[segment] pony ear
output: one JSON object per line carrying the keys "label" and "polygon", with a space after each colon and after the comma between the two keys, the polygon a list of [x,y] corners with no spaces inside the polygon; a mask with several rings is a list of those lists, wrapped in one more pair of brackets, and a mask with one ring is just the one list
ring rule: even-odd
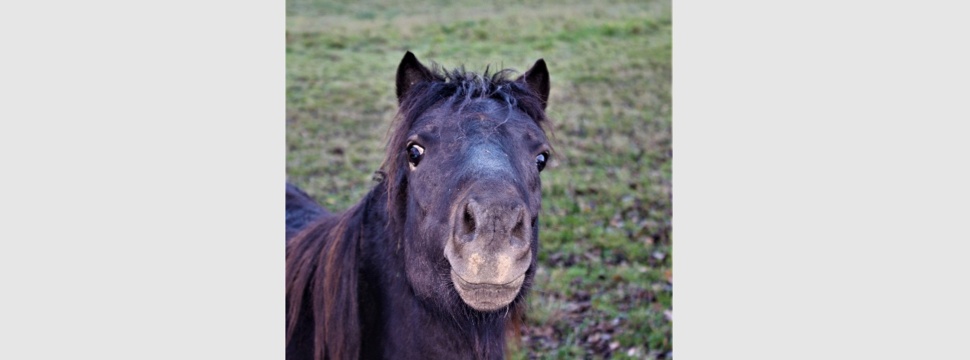
{"label": "pony ear", "polygon": [[529,89],[539,96],[542,101],[542,106],[545,110],[548,99],[550,88],[550,80],[548,70],[543,59],[538,59],[534,65],[515,81],[524,82]]}
{"label": "pony ear", "polygon": [[411,87],[418,82],[429,81],[433,80],[432,72],[418,61],[414,54],[409,51],[407,51],[398,68],[396,78],[396,94],[400,104]]}

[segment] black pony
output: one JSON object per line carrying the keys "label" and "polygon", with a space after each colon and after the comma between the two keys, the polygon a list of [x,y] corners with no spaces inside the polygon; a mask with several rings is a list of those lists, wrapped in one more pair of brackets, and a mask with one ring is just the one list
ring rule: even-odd
{"label": "black pony", "polygon": [[543,130],[547,123],[545,109],[550,87],[547,67],[541,58],[519,78],[510,79],[510,70],[482,74],[425,67],[408,51],[397,69],[396,88],[400,108],[391,131],[377,186],[354,206],[341,214],[330,214],[297,188],[287,184],[286,311],[286,350],[288,359],[342,359],[365,358],[424,359],[498,359],[504,356],[506,334],[521,319],[525,297],[534,277],[538,247],[538,218],[541,205],[540,174],[549,158],[550,146]]}

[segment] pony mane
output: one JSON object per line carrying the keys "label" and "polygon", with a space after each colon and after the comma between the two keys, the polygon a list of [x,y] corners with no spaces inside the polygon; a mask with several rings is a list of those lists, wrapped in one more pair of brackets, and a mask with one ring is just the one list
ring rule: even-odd
{"label": "pony mane", "polygon": [[420,115],[442,100],[450,100],[458,109],[475,99],[493,99],[525,113],[541,127],[548,123],[544,109],[545,105],[539,94],[534,93],[523,81],[511,77],[516,71],[512,69],[504,69],[491,73],[488,65],[482,74],[468,71],[463,66],[449,70],[436,63],[432,63],[431,73],[432,81],[421,82],[413,85],[401,102],[394,133],[406,132],[414,123]]}
{"label": "pony mane", "polygon": [[[299,233],[287,243],[286,273],[287,281],[287,317],[286,342],[289,347],[290,341],[309,341],[313,343],[313,357],[318,360],[356,358],[359,351],[360,340],[358,298],[358,261],[364,214],[364,205],[373,197],[369,194],[364,200],[337,216],[325,216]],[[310,326],[313,334],[312,339],[295,339],[293,335],[296,328]],[[309,301],[311,324],[299,324],[304,301]]]}

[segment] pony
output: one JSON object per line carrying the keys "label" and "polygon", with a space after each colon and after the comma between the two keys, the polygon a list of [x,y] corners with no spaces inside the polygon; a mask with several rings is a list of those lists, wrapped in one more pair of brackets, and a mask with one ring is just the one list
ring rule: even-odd
{"label": "pony", "polygon": [[396,72],[397,113],[388,136],[384,160],[375,176],[376,185],[357,203],[342,213],[329,213],[302,190],[287,183],[286,298],[286,355],[288,359],[504,359],[507,335],[515,332],[524,315],[525,298],[533,282],[537,261],[541,190],[540,173],[550,159],[551,146],[545,132],[549,122],[545,113],[550,87],[549,73],[543,58],[514,80],[510,69],[479,74],[459,69],[447,70],[434,63],[430,69],[407,51]]}

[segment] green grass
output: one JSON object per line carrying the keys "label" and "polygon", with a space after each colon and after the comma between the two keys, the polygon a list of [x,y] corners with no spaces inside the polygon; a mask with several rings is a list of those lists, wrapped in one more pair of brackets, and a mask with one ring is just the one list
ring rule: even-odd
{"label": "green grass", "polygon": [[543,211],[541,219],[540,267],[529,303],[527,326],[512,358],[624,358],[663,357],[671,351],[671,323],[663,313],[671,309],[671,50],[670,1],[634,1],[593,4],[577,1],[503,1],[487,4],[468,0],[395,2],[391,5],[372,0],[348,3],[291,0],[287,3],[286,78],[287,178],[308,191],[331,210],[342,210],[357,202],[373,185],[371,179],[382,160],[385,137],[395,111],[394,72],[406,49],[415,53],[421,61],[480,71],[487,65],[524,71],[538,58],[546,59],[553,82],[548,113],[554,124],[550,130],[555,151],[551,165],[543,174]]}

